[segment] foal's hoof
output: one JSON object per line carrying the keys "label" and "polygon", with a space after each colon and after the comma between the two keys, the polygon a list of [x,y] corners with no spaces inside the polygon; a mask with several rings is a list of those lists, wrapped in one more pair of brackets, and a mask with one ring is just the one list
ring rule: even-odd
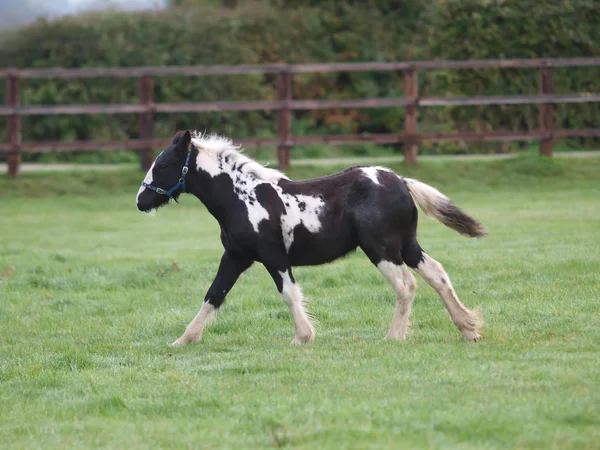
{"label": "foal's hoof", "polygon": [[304,336],[295,336],[291,343],[291,344],[296,345],[300,345],[310,343],[314,340],[314,335],[306,335]]}
{"label": "foal's hoof", "polygon": [[464,339],[475,342],[476,342],[483,338],[482,337],[480,334],[474,331],[471,331],[467,332],[463,332],[463,335]]}
{"label": "foal's hoof", "polygon": [[170,346],[175,347],[181,347],[187,344],[190,344],[198,341],[200,339],[195,340],[188,338],[190,337],[181,336],[180,338],[173,342]]}
{"label": "foal's hoof", "polygon": [[185,345],[187,343],[181,340],[183,339],[180,338],[169,345],[172,347],[181,347]]}
{"label": "foal's hoof", "polygon": [[397,341],[401,342],[405,340],[405,336],[396,335],[388,333],[384,338],[384,341]]}

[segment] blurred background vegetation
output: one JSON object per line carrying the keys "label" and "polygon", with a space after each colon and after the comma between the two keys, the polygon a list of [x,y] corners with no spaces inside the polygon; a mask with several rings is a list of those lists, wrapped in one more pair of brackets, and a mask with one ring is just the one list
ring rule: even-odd
{"label": "blurred background vegetation", "polygon": [[[172,0],[166,9],[138,12],[97,12],[44,20],[0,33],[0,67],[38,68],[47,67],[129,67],[151,65],[186,65],[294,63],[600,56],[600,8],[597,0],[340,0]],[[523,69],[419,71],[419,89],[422,96],[500,95],[537,93],[539,70]],[[162,77],[155,80],[155,102],[275,99],[274,78],[267,75],[207,77]],[[422,132],[440,132],[536,129],[538,120],[538,107],[524,106],[446,107],[420,109],[419,127]],[[22,104],[108,103],[135,103],[139,102],[137,79],[22,80]],[[138,116],[134,115],[23,117],[23,140],[66,140],[138,138]],[[293,95],[296,99],[329,98],[390,97],[403,96],[402,73],[372,73],[305,74],[294,76]],[[295,113],[292,130],[295,135],[344,133],[397,132],[403,128],[403,108],[363,110],[346,109]],[[275,113],[258,112],[156,115],[154,136],[167,137],[182,128],[204,129],[236,137],[276,135]],[[600,67],[556,69],[554,79],[556,93],[600,92]],[[585,128],[599,127],[600,104],[559,105],[555,109],[555,126]],[[424,153],[513,152],[519,144],[498,143],[484,144],[443,143],[423,146]],[[576,147],[598,146],[598,140],[569,140]],[[4,122],[0,121],[0,140],[6,141]],[[65,154],[54,158],[69,160],[76,156]],[[41,156],[27,155],[30,162]],[[0,102],[4,102],[4,92],[0,89]]]}

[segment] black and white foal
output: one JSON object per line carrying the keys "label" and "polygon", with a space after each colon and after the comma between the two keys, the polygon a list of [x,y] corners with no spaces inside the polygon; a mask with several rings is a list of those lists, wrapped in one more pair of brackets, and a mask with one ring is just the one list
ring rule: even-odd
{"label": "black and white foal", "polygon": [[302,292],[292,273],[292,266],[317,265],[332,261],[360,247],[390,283],[396,294],[396,307],[391,326],[386,338],[400,340],[405,337],[417,284],[409,268],[415,269],[440,295],[453,321],[466,339],[477,340],[483,323],[478,312],[469,310],[459,299],[442,265],[425,253],[416,240],[417,214],[415,203],[426,213],[463,235],[477,237],[486,234],[483,226],[460,210],[445,196],[434,188],[416,180],[398,176],[387,168],[373,166],[349,168],[337,174],[303,181],[292,181],[279,171],[263,166],[239,152],[228,139],[186,131],[175,134],[171,145],[158,156],[147,174],[137,195],[137,207],[145,213],[178,198],[183,191],[198,197],[220,224],[221,240],[225,250],[216,276],[206,295],[200,311],[174,345],[178,346],[199,341],[207,322],[220,306],[240,275],[256,261],[262,263],[269,272],[295,320],[295,344],[311,342],[316,333],[304,307]]}

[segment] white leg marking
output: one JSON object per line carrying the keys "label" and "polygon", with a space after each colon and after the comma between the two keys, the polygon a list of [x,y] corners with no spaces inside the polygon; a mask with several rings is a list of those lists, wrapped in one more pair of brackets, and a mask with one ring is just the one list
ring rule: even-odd
{"label": "white leg marking", "polygon": [[409,323],[409,319],[416,290],[417,284],[416,280],[408,268],[404,265],[399,266],[388,261],[381,261],[377,267],[390,283],[396,294],[396,307],[390,329],[385,339],[404,340]]}
{"label": "white leg marking", "polygon": [[279,272],[283,280],[283,287],[281,295],[288,306],[294,320],[295,332],[295,336],[292,342],[294,344],[300,344],[312,342],[315,336],[315,331],[313,326],[305,311],[303,303],[303,296],[299,285],[290,279],[289,271]]}
{"label": "white leg marking", "polygon": [[480,338],[479,332],[484,325],[483,319],[479,311],[471,311],[460,301],[451,283],[449,278],[442,265],[425,253],[423,253],[423,261],[417,265],[416,270],[424,279],[428,284],[434,288],[442,299],[453,321],[461,332],[464,338],[468,340],[476,340]]}
{"label": "white leg marking", "polygon": [[172,346],[177,347],[190,343],[198,342],[200,339],[207,324],[215,315],[216,308],[208,302],[204,302],[200,310],[191,323],[190,323],[181,337],[171,344]]}

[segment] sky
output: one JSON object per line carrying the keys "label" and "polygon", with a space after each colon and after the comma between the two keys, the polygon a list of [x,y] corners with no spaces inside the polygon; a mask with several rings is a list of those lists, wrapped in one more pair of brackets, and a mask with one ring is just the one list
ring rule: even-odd
{"label": "sky", "polygon": [[40,17],[54,16],[68,14],[74,14],[80,12],[98,9],[143,9],[160,7],[166,3],[166,0],[0,0],[0,27],[22,24],[33,21]]}

